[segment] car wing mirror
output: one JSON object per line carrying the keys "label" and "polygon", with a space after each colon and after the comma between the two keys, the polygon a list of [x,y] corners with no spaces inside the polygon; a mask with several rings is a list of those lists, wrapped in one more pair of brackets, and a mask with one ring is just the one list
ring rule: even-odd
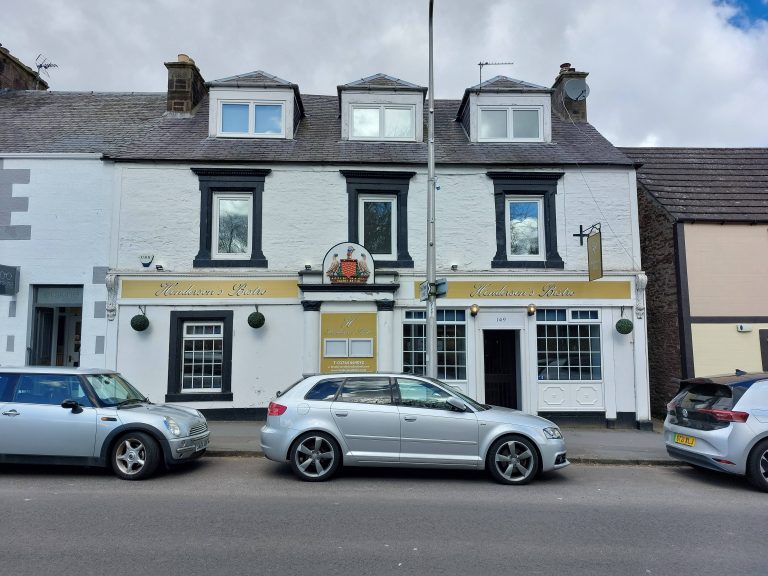
{"label": "car wing mirror", "polygon": [[73,413],[79,413],[83,411],[80,405],[76,400],[70,399],[65,399],[61,404],[61,408],[71,409]]}
{"label": "car wing mirror", "polygon": [[449,397],[446,401],[450,406],[459,411],[463,412],[467,410],[467,405],[460,400],[454,397]]}

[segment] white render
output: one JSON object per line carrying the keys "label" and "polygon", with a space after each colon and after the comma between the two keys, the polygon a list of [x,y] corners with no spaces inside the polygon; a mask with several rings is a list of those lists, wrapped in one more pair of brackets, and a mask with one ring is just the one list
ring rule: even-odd
{"label": "white render", "polygon": [[[21,266],[19,293],[14,296],[0,296],[0,365],[26,365],[32,330],[33,306],[33,285],[78,285],[83,287],[80,365],[88,367],[107,367],[105,353],[97,353],[97,338],[106,338],[107,318],[95,318],[95,303],[107,301],[107,291],[104,283],[94,284],[94,267],[109,267],[112,210],[113,166],[102,161],[99,155],[72,154],[36,155],[13,154],[0,156],[4,169],[30,170],[30,183],[13,185],[13,197],[29,197],[28,212],[13,212],[11,223],[15,225],[31,225],[31,238],[27,240],[0,240],[0,264]],[[9,335],[13,340],[13,352],[6,349]],[[15,316],[9,318],[9,309],[15,306]]]}

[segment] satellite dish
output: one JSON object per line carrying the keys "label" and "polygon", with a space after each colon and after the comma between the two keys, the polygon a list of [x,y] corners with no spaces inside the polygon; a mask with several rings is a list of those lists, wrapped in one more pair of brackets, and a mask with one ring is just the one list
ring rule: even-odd
{"label": "satellite dish", "polygon": [[589,88],[586,82],[583,78],[571,78],[565,84],[564,89],[565,93],[571,100],[578,101],[582,101],[586,99],[589,94]]}

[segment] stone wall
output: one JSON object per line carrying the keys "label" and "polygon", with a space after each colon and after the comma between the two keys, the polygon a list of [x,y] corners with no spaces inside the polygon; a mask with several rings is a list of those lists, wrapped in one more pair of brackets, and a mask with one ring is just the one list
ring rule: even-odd
{"label": "stone wall", "polygon": [[0,46],[0,90],[6,89],[13,90],[48,90],[48,84],[44,81],[38,78],[35,72],[10,54],[7,48]]}
{"label": "stone wall", "polygon": [[661,416],[666,413],[666,404],[678,391],[677,380],[682,376],[681,346],[679,330],[678,303],[678,289],[676,275],[674,224],[667,212],[638,184],[638,198],[641,248],[644,266],[648,281],[646,297],[651,410],[654,415]]}

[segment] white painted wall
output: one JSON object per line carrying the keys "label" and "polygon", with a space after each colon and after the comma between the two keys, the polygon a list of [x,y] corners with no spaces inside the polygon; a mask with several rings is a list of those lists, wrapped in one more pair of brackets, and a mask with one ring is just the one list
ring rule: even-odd
{"label": "white painted wall", "polygon": [[[139,269],[138,256],[146,253],[155,254],[155,262],[172,271],[189,271],[199,247],[200,194],[198,180],[187,165],[161,166],[134,164],[118,166],[122,191],[117,265],[122,269]],[[269,263],[269,272],[297,272],[308,263],[318,270],[328,247],[347,239],[347,201],[346,180],[339,171],[342,166],[316,167],[258,166],[273,169],[266,178],[263,199],[263,252]],[[604,270],[608,272],[640,271],[639,233],[635,205],[635,178],[632,169],[584,169],[566,168],[564,177],[559,180],[556,198],[559,252],[565,263],[565,271],[587,271],[586,248],[572,235],[580,229],[602,221]],[[440,189],[437,193],[436,216],[438,270],[447,271],[455,263],[461,271],[491,271],[491,262],[496,252],[495,213],[492,182],[483,169],[439,167],[437,171]],[[416,271],[426,267],[426,169],[418,169],[410,184],[408,199],[409,247]],[[356,169],[381,170],[379,166],[356,167]],[[411,167],[392,166],[393,170],[415,170]]]}
{"label": "white painted wall", "polygon": [[253,305],[229,302],[225,305],[215,303],[207,306],[193,305],[185,306],[147,305],[146,313],[151,325],[145,332],[136,332],[130,326],[130,318],[139,312],[135,306],[119,306],[116,320],[118,327],[117,369],[132,383],[155,402],[163,402],[167,392],[170,326],[170,312],[176,310],[233,310],[232,390],[234,394],[234,402],[222,402],[188,403],[192,407],[219,408],[265,408],[276,391],[285,388],[301,376],[303,345],[302,339],[303,311],[301,305],[279,305],[259,304],[259,309],[266,317],[266,324],[260,329],[252,329],[247,322],[247,317],[254,309]]}
{"label": "white painted wall", "polygon": [[[33,285],[46,284],[83,285],[82,332],[80,366],[104,367],[105,355],[95,353],[96,337],[106,335],[106,318],[94,318],[94,302],[107,300],[105,284],[93,284],[93,266],[109,266],[113,182],[112,166],[95,157],[19,157],[3,157],[4,169],[30,169],[30,184],[14,184],[13,197],[29,197],[29,212],[13,212],[11,224],[32,226],[30,240],[0,240],[0,264],[21,266],[20,291],[16,297],[0,296],[0,365],[24,365],[31,329]],[[7,335],[14,335],[14,352],[6,351]],[[9,317],[9,307],[12,300],[16,301],[16,317]]]}

